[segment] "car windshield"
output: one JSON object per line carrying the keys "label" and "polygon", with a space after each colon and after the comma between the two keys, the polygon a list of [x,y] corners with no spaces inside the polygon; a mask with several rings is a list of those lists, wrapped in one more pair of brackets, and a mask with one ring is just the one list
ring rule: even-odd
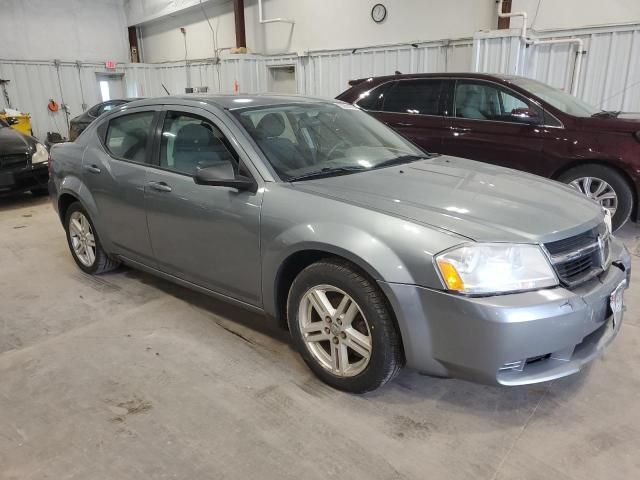
{"label": "car windshield", "polygon": [[580,117],[590,117],[603,111],[563,91],[534,80],[523,78],[510,78],[509,80],[516,85],[528,91],[559,110],[570,115]]}
{"label": "car windshield", "polygon": [[309,104],[291,104],[268,107],[245,108],[232,111],[255,141],[278,174],[285,182],[364,171],[391,165],[405,163],[428,157],[426,153],[369,115],[350,105],[313,103]]}

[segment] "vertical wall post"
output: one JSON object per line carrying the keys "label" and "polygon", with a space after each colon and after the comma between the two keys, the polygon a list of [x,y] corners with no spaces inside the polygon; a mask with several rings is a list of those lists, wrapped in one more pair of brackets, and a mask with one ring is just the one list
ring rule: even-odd
{"label": "vertical wall post", "polygon": [[245,17],[244,0],[234,0],[235,34],[236,32],[236,48],[246,48],[245,23]]}

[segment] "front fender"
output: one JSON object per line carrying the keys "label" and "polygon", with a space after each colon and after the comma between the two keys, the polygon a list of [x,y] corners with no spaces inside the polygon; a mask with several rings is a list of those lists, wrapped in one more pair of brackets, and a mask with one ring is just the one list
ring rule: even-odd
{"label": "front fender", "polygon": [[289,257],[302,251],[318,251],[342,257],[352,262],[366,272],[376,281],[387,281],[411,284],[415,283],[411,271],[393,250],[379,238],[359,228],[335,223],[310,223],[302,225],[296,225],[282,232],[271,240],[267,245],[263,245],[262,266],[262,282],[264,310],[271,315],[276,315],[276,282],[281,268]]}

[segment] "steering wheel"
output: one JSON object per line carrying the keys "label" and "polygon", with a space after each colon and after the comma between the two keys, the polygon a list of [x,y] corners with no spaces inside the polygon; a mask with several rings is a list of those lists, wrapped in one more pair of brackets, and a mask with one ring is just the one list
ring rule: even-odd
{"label": "steering wheel", "polygon": [[332,156],[339,147],[343,147],[344,148],[349,146],[345,140],[341,140],[333,146],[329,151],[326,156],[327,161],[328,160],[332,160]]}

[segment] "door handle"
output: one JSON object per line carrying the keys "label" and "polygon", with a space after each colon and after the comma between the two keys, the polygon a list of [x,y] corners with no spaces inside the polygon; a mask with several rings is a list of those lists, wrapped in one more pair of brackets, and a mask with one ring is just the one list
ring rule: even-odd
{"label": "door handle", "polygon": [[87,165],[83,168],[87,171],[91,173],[97,174],[101,173],[101,170],[95,165]]}
{"label": "door handle", "polygon": [[451,130],[455,132],[467,132],[471,131],[471,128],[459,127],[450,127]]}
{"label": "door handle", "polygon": [[162,192],[170,192],[173,190],[172,189],[169,185],[164,182],[149,182],[149,187],[154,190]]}

